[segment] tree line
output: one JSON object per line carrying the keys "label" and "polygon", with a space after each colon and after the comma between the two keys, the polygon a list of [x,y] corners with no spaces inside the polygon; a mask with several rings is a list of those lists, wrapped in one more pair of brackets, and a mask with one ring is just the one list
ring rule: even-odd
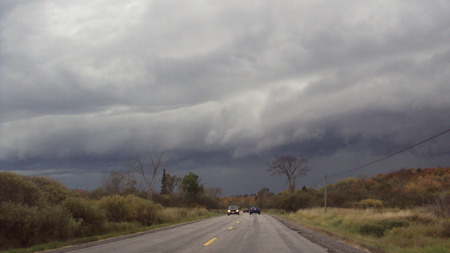
{"label": "tree line", "polygon": [[[404,169],[388,173],[383,173],[371,178],[363,176],[357,178],[353,177],[341,179],[331,184],[327,185],[327,204],[329,207],[352,208],[411,208],[422,207],[429,208],[434,214],[446,217],[450,217],[450,167],[443,168],[430,168]],[[283,209],[287,211],[296,211],[304,208],[323,207],[325,200],[325,186],[318,189],[304,186],[300,189],[296,189],[292,192],[289,188],[282,192],[275,194],[265,187],[260,190],[255,194],[242,196],[226,197],[226,201],[239,203],[243,206],[250,204],[258,205],[265,208]]]}
{"label": "tree line", "polygon": [[[0,247],[22,247],[49,241],[100,234],[136,226],[147,226],[183,218],[190,212],[187,208],[195,208],[195,215],[205,213],[209,209],[225,208],[230,204],[236,204],[242,207],[257,205],[264,209],[274,208],[279,210],[294,211],[299,209],[324,206],[325,187],[318,189],[308,187],[296,188],[298,177],[305,176],[309,169],[305,158],[289,156],[280,156],[269,162],[265,169],[274,176],[286,176],[287,190],[276,194],[265,187],[255,193],[248,195],[221,197],[222,191],[219,187],[211,188],[204,187],[199,176],[191,172],[181,177],[171,174],[164,166],[163,153],[155,157],[137,157],[127,165],[127,169],[123,171],[113,171],[105,177],[101,186],[91,191],[70,190],[56,181],[45,177],[26,176],[8,172],[0,172]],[[374,177],[345,178],[327,186],[327,204],[331,207],[356,208],[381,208],[386,207],[405,208],[425,206],[438,216],[450,217],[450,167],[442,168],[406,169],[390,173],[380,174]],[[162,169],[161,187],[157,192],[153,187]],[[178,208],[175,216],[171,208]]]}

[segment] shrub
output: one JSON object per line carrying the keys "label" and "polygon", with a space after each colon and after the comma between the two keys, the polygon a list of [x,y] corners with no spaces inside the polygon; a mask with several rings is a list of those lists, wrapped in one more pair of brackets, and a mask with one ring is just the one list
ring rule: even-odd
{"label": "shrub", "polygon": [[182,208],[174,207],[172,208],[166,208],[158,210],[157,214],[159,219],[160,219],[160,222],[165,223],[179,221],[188,218],[193,218],[209,214],[209,211],[205,208]]}
{"label": "shrub", "polygon": [[4,248],[9,247],[24,247],[39,243],[42,243],[57,239],[63,239],[71,237],[76,227],[76,225],[69,212],[64,208],[60,206],[49,206],[41,207],[33,206],[31,207],[23,204],[10,202],[2,202],[0,205],[0,224],[2,224],[2,228],[0,231],[0,240]]}
{"label": "shrub", "polygon": [[158,221],[156,211],[162,208],[160,205],[156,204],[149,200],[143,199],[132,195],[124,196],[114,195],[101,198],[98,203],[101,208],[106,211],[106,215],[109,221],[118,222],[137,221],[144,225],[149,225],[153,224]]}
{"label": "shrub", "polygon": [[71,213],[73,218],[77,221],[80,226],[77,232],[78,235],[83,236],[91,235],[102,230],[106,222],[106,216],[105,211],[92,204],[92,202],[80,198],[73,197],[69,198],[63,202],[63,206]]}
{"label": "shrub", "polygon": [[69,197],[70,197],[74,195],[74,193],[68,189],[60,183],[52,179],[47,178],[43,177],[26,177],[26,179],[32,183],[37,186],[42,193],[45,200],[50,203],[53,204],[58,204],[60,203]]}
{"label": "shrub", "polygon": [[434,205],[431,206],[430,209],[436,216],[443,217],[447,218],[450,217],[450,191],[448,191],[446,192],[441,194],[435,198],[435,202]]}
{"label": "shrub", "polygon": [[38,187],[34,184],[28,181],[22,176],[13,173],[7,172],[0,172],[0,202],[4,202],[9,201],[17,203],[22,203],[28,205],[34,205],[40,202],[42,198],[42,194]]}
{"label": "shrub", "polygon": [[208,209],[216,209],[220,208],[218,199],[208,196],[201,196],[200,198],[199,196],[198,204],[202,206],[207,208]]}
{"label": "shrub", "polygon": [[358,232],[362,235],[378,237],[378,238],[383,237],[386,232],[395,228],[404,227],[408,227],[409,225],[410,224],[406,221],[401,219],[384,219],[380,220],[376,220],[360,224],[359,227]]}
{"label": "shrub", "polygon": [[130,216],[131,210],[131,209],[127,202],[125,196],[113,195],[112,196],[108,196],[101,198],[98,202],[99,207],[105,211],[106,212],[106,216],[109,221],[118,222],[123,222],[128,220]]}
{"label": "shrub", "polygon": [[359,208],[364,208],[362,209],[370,208],[374,208],[379,209],[383,208],[384,204],[383,201],[375,199],[363,199],[355,204],[356,207]]}
{"label": "shrub", "polygon": [[161,206],[152,202],[152,201],[140,198],[133,195],[129,195],[126,197],[126,201],[131,209],[129,220],[131,221],[135,221],[139,222],[144,225],[151,225],[159,222],[159,217],[158,219],[157,211],[163,207]]}
{"label": "shrub", "polygon": [[276,203],[277,207],[287,211],[294,212],[298,210],[299,209],[310,207],[311,202],[311,197],[309,194],[302,191],[298,191],[294,193],[283,193],[278,195],[276,199]]}

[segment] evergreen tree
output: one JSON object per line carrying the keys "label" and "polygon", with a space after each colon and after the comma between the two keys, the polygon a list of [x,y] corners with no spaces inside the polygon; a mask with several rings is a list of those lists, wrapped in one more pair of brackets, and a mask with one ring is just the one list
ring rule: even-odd
{"label": "evergreen tree", "polygon": [[161,190],[160,194],[165,195],[169,195],[168,186],[168,179],[166,174],[166,170],[164,168],[163,173],[161,180]]}

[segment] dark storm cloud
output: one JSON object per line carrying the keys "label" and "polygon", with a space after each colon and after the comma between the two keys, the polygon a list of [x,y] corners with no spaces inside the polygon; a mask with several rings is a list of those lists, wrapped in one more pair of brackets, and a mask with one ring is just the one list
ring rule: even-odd
{"label": "dark storm cloud", "polygon": [[[96,173],[94,177],[101,181],[101,174],[120,167],[137,154],[166,152],[168,168],[181,177],[189,170],[197,172],[211,186],[223,187],[228,194],[250,189],[245,186],[254,181],[253,192],[264,186],[280,190],[284,187],[283,179],[270,179],[264,169],[267,161],[282,153],[309,157],[313,170],[305,181],[311,184],[326,173],[337,173],[398,150],[450,127],[450,88],[449,3],[445,1],[384,1],[341,1],[334,3],[319,1],[256,3],[252,1],[202,2],[168,1],[77,1],[2,1],[0,5],[0,169],[55,175],[73,188],[83,174]],[[449,166],[448,134],[438,139],[361,173],[373,173],[406,167]],[[233,186],[225,182],[240,181]]]}

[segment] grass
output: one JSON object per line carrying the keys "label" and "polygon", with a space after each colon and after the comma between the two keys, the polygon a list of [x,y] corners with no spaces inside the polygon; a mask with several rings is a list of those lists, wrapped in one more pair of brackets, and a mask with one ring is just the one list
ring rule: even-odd
{"label": "grass", "polygon": [[165,208],[159,211],[158,216],[159,222],[151,226],[143,226],[136,222],[108,223],[106,230],[110,232],[104,234],[61,241],[55,241],[44,244],[37,245],[27,248],[0,250],[3,253],[25,253],[49,250],[73,245],[77,245],[117,237],[163,228],[175,225],[211,217],[222,214],[222,212],[209,211],[203,208]]}
{"label": "grass", "polygon": [[314,208],[301,210],[294,213],[282,214],[282,216],[311,228],[354,242],[374,252],[413,253],[450,252],[450,219],[437,217],[424,209],[410,209],[406,210],[394,209],[352,209],[330,208],[325,213],[323,208]]}

